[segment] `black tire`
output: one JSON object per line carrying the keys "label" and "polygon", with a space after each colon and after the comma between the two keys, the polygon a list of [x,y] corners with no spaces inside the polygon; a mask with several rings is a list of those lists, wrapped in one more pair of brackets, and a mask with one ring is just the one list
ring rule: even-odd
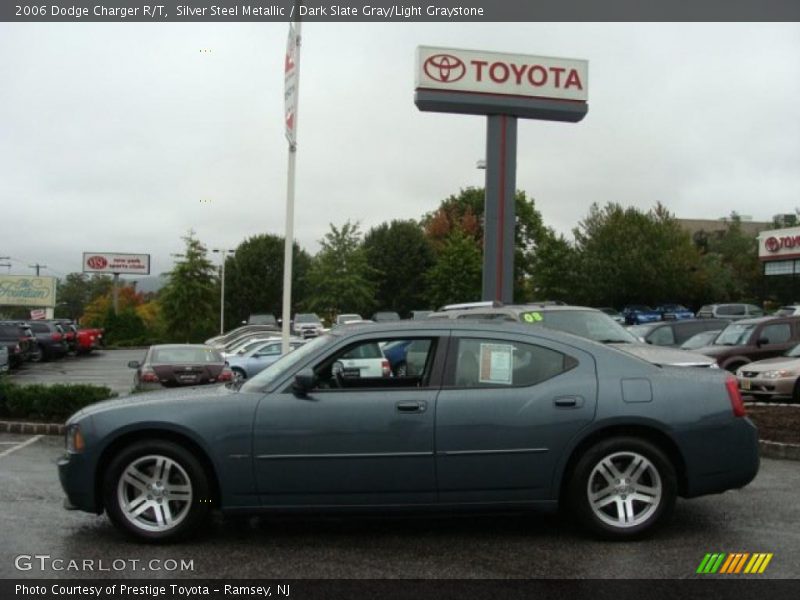
{"label": "black tire", "polygon": [[239,383],[243,382],[247,380],[247,376],[244,370],[238,367],[235,367],[231,369],[234,374],[234,383]]}
{"label": "black tire", "polygon": [[[200,462],[192,453],[176,443],[162,440],[142,440],[125,447],[114,456],[105,472],[102,487],[104,505],[112,522],[124,532],[140,541],[153,542],[170,542],[183,538],[195,531],[199,523],[205,519],[212,505],[208,476]],[[161,474],[156,472],[159,458],[164,460]],[[136,485],[129,483],[130,477],[122,478],[135,472]],[[127,509],[120,504],[127,496],[128,502]],[[127,515],[145,506],[138,515]],[[174,520],[174,524],[168,524],[168,515]],[[182,491],[188,485],[189,495]]]}
{"label": "black tire", "polygon": [[[660,448],[646,440],[634,437],[615,437],[598,442],[580,457],[573,470],[567,487],[568,501],[573,511],[584,526],[602,538],[616,540],[628,540],[646,536],[653,532],[669,518],[674,507],[677,494],[677,480],[674,466]],[[616,478],[613,472],[604,466],[610,464],[622,478]],[[624,477],[628,467],[633,471],[631,479]],[[597,505],[593,507],[590,498],[591,492]],[[637,472],[635,465],[641,465],[641,471]],[[646,460],[637,462],[636,456]],[[620,523],[620,510],[624,514]],[[650,501],[639,500],[646,496]]]}
{"label": "black tire", "polygon": [[36,363],[43,362],[47,360],[44,350],[41,345],[37,345],[33,352],[31,352],[30,357],[30,362]]}
{"label": "black tire", "polygon": [[792,395],[791,400],[792,403],[800,403],[800,379],[799,377],[794,386]]}

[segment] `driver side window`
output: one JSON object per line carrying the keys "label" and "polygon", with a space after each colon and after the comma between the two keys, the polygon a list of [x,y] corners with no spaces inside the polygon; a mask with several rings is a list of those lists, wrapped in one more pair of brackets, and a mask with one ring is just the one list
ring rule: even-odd
{"label": "driver side window", "polygon": [[316,380],[315,390],[367,389],[386,389],[416,387],[427,387],[430,376],[436,344],[434,338],[384,338],[365,340],[351,344],[323,360],[313,368]]}

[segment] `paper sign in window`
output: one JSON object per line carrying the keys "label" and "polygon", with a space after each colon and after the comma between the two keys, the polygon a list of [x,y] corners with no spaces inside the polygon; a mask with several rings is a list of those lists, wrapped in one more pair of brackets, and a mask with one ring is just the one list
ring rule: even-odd
{"label": "paper sign in window", "polygon": [[489,344],[480,344],[480,360],[479,383],[512,385],[513,349],[513,345]]}

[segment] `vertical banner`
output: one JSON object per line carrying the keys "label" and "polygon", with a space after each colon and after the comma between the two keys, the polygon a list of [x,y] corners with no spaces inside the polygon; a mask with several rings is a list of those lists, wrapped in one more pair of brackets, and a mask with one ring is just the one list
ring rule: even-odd
{"label": "vertical banner", "polygon": [[297,55],[298,51],[297,42],[297,34],[293,23],[290,23],[285,59],[285,136],[291,147],[296,144],[296,117],[298,96],[297,89]]}

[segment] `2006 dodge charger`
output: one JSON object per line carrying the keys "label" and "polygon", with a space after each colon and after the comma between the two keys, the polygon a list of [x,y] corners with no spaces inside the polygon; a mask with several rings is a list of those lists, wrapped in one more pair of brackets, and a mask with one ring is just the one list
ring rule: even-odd
{"label": "2006 dodge charger", "polygon": [[[624,539],[643,535],[666,521],[678,496],[689,498],[746,486],[756,475],[759,464],[756,429],[746,415],[735,378],[720,370],[656,366],[613,348],[564,333],[503,322],[417,321],[338,328],[285,356],[237,389],[222,387],[161,392],[97,403],[73,415],[67,423],[66,453],[59,463],[60,480],[67,496],[65,506],[95,513],[106,511],[115,525],[138,538],[151,541],[173,540],[196,529],[214,508],[227,512],[443,510],[508,508],[568,509],[590,530],[605,537]],[[358,354],[360,346],[383,347],[401,342],[415,349],[405,357],[408,368],[400,375],[374,377],[344,366],[343,357]]]}

